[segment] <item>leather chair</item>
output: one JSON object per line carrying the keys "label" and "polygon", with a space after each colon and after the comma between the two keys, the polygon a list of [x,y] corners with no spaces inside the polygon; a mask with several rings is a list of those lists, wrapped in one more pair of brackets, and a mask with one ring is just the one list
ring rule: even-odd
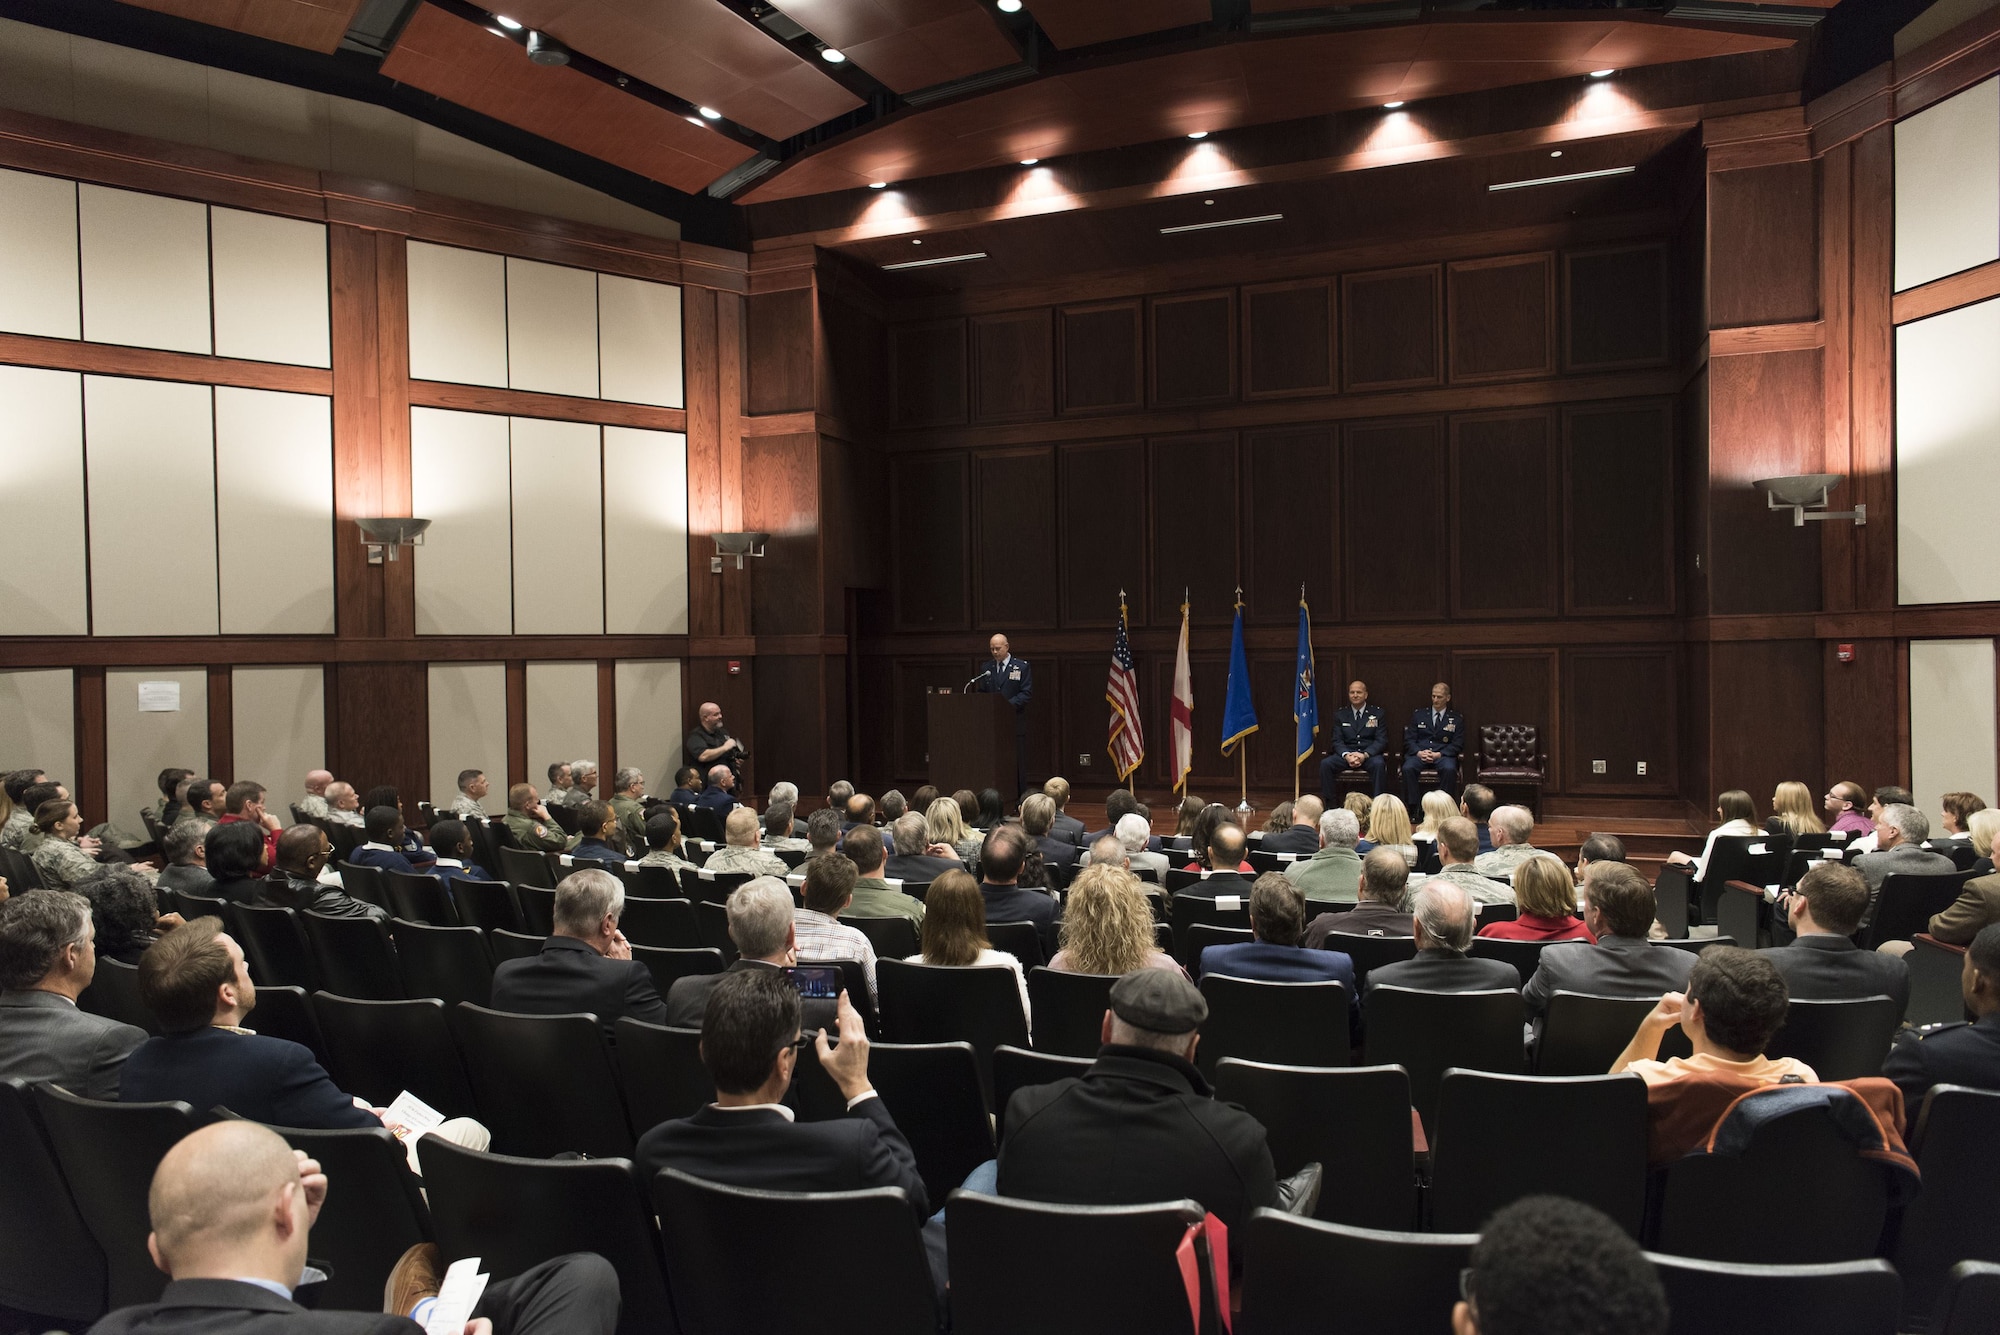
{"label": "leather chair", "polygon": [[345,998],[322,992],[314,996],[315,1011],[327,1046],[327,1068],[339,1089],[384,1108],[406,1089],[449,1117],[475,1115],[476,1105],[448,1024],[444,1004],[437,999],[373,1000]]}
{"label": "leather chair", "polygon": [[1895,1335],[1902,1285],[1894,1268],[1880,1258],[1819,1265],[1750,1265],[1654,1254],[1648,1256],[1664,1287],[1670,1311],[1669,1335]]}
{"label": "leather chair", "polygon": [[[937,1297],[916,1215],[905,1192],[891,1187],[839,1192],[787,1192],[746,1189],[705,1181],[668,1167],[651,1184],[675,1306],[684,1332],[810,1331],[818,1335],[935,1335],[940,1325]],[[843,1248],[840,1263],[803,1276],[792,1251],[768,1245],[776,1237],[866,1240],[866,1245]]]}
{"label": "leather chair", "polygon": [[391,916],[409,921],[435,926],[459,926],[455,907],[440,878],[434,874],[415,874],[386,869],[384,879],[389,895]]}
{"label": "leather chair", "polygon": [[689,890],[689,897],[701,902],[709,902],[719,905],[725,904],[730,894],[737,888],[755,878],[748,873],[713,872],[703,868],[690,875],[683,873],[681,878],[684,890]]}
{"label": "leather chair", "polygon": [[645,964],[661,997],[665,997],[675,981],[683,977],[719,973],[726,967],[720,952],[711,948],[664,948],[635,943],[631,944],[632,958]]}
{"label": "leather chair", "polygon": [[1910,979],[1910,998],[1906,1018],[1913,1025],[1960,1022],[1966,1018],[1961,981],[1966,946],[1944,943],[1925,932],[1913,936],[1913,950],[1905,957]]}
{"label": "leather chair", "polygon": [[38,873],[30,858],[13,849],[0,849],[0,871],[16,893],[28,890],[45,888]]}
{"label": "leather chair", "polygon": [[1354,965],[1357,987],[1365,999],[1367,995],[1367,974],[1373,968],[1414,958],[1417,949],[1413,937],[1381,937],[1335,932],[1326,937],[1322,948],[1347,954]]}
{"label": "leather chair", "polygon": [[1445,1070],[1455,1067],[1512,1074],[1522,1071],[1523,1005],[1519,991],[1507,990],[1440,993],[1383,985],[1366,994],[1366,1062],[1370,1065],[1401,1064],[1409,1073],[1413,1105],[1419,1112],[1427,1129],[1435,1128],[1438,1093]]}
{"label": "leather chair", "polygon": [[679,898],[643,898],[627,896],[619,925],[629,941],[653,947],[682,950],[700,948],[708,944],[702,938],[694,907],[688,900]]}
{"label": "leather chair", "polygon": [[1923,1174],[1923,1190],[1904,1210],[1892,1258],[1904,1285],[1905,1311],[1912,1328],[1932,1309],[1946,1286],[1949,1268],[1957,1261],[2000,1263],[2000,1215],[1992,1208],[1996,1191],[2000,1191],[2000,1158],[1992,1150],[2000,1141],[2000,1093],[1942,1084],[1931,1089],[1920,1106],[1907,1112],[1912,1126],[1908,1145]]}
{"label": "leather chair", "polygon": [[1872,917],[1856,938],[1863,949],[1875,949],[1887,941],[1912,939],[1918,932],[1926,932],[1931,918],[1941,913],[1958,898],[1966,882],[1974,877],[1970,871],[1919,876],[1901,874],[1886,876],[1874,903]]}
{"label": "leather chair", "polygon": [[1265,1126],[1276,1171],[1285,1177],[1316,1161],[1322,1165],[1323,1181],[1315,1216],[1321,1220],[1370,1228],[1409,1229],[1417,1226],[1418,1202],[1408,1074],[1401,1067],[1305,1068],[1246,1061],[1231,1057],[1216,1063],[1214,1081],[1216,1098],[1242,1105]]}
{"label": "leather chair", "polygon": [[1198,985],[1210,1008],[1195,1056],[1201,1071],[1211,1079],[1217,1062],[1225,1057],[1301,1067],[1337,1067],[1351,1064],[1349,1026],[1351,997],[1340,982],[1273,982],[1209,974]]}
{"label": "leather chair", "polygon": [[545,1157],[572,1151],[600,1158],[629,1155],[634,1142],[610,1054],[596,1017],[586,1013],[552,1016],[509,1014],[462,1002],[447,1013],[482,1119],[498,1152]]}
{"label": "leather chair", "polygon": [[1525,788],[1530,790],[1526,806],[1537,814],[1540,792],[1546,781],[1548,766],[1547,755],[1541,744],[1537,725],[1521,723],[1486,723],[1479,726],[1477,744],[1469,764],[1460,765],[1461,780],[1465,783],[1478,782],[1492,788]]}
{"label": "leather chair", "polygon": [[425,1137],[417,1144],[437,1242],[445,1257],[480,1256],[481,1269],[497,1280],[509,1278],[555,1256],[583,1250],[601,1255],[618,1273],[622,1304],[618,1335],[655,1335],[676,1330],[651,1206],[630,1160],[621,1157],[581,1160],[547,1160],[476,1152],[435,1137]]}
{"label": "leather chair", "polygon": [[157,1018],[141,999],[137,987],[137,967],[100,955],[91,985],[78,998],[78,1006],[87,1012],[139,1027],[154,1035],[162,1032]]}
{"label": "leather chair", "polygon": [[1000,1044],[1028,1047],[1027,1024],[1013,970],[998,968],[958,968],[880,959],[877,964],[878,1004],[884,1038],[888,1042],[914,1044],[969,1041],[979,1060],[982,1088],[991,1090],[991,1054]]}
{"label": "leather chair", "polygon": [[616,1021],[617,1045],[622,1088],[629,1121],[638,1136],[665,1121],[689,1116],[714,1100],[717,1093],[699,1054],[700,1030],[656,1025],[627,1016]]}
{"label": "leather chair", "polygon": [[327,1060],[327,1050],[311,999],[303,988],[295,986],[258,987],[253,1026],[259,1034],[288,1040],[309,1048],[323,1067]]}
{"label": "leather chair", "polygon": [[236,938],[248,960],[253,980],[261,986],[296,986],[315,991],[320,985],[316,963],[295,909],[279,907],[257,907],[233,902],[226,905],[223,916],[229,934]]}
{"label": "leather chair", "polygon": [[518,887],[535,887],[553,891],[556,882],[549,856],[541,851],[502,846],[498,851],[500,864],[499,873]]}
{"label": "leather chair", "polygon": [[1241,1329],[1267,1335],[1325,1335],[1337,1310],[1339,1329],[1375,1332],[1437,1331],[1445,1327],[1459,1294],[1459,1272],[1467,1266],[1477,1235],[1380,1231],[1306,1219],[1260,1207],[1232,1240],[1232,1248],[1243,1256]]}
{"label": "leather chair", "polygon": [[554,909],[555,893],[554,888],[515,883],[515,891],[523,922],[522,932],[544,938],[554,933]]}
{"label": "leather chair", "polygon": [[465,1000],[483,1006],[491,1001],[493,965],[485,934],[472,927],[434,927],[398,919],[391,920],[390,927],[407,997],[438,997],[448,1006]]}
{"label": "leather chair", "polygon": [[579,813],[576,808],[561,804],[547,807],[549,815],[565,835],[575,835],[580,831]]}
{"label": "leather chair", "polygon": [[1198,960],[1193,948],[1194,938],[1191,930],[1197,923],[1246,931],[1250,928],[1247,896],[1234,908],[1220,908],[1217,900],[1196,895],[1176,895],[1171,902],[1170,910],[1175,959],[1191,972]]}
{"label": "leather chair", "polygon": [[712,900],[695,900],[693,906],[697,930],[697,940],[701,946],[719,950],[726,962],[733,962],[739,957],[732,939],[729,934],[726,905]]}
{"label": "leather chair", "polygon": [[840,921],[862,932],[868,938],[877,958],[905,959],[919,952],[920,944],[918,928],[912,920],[901,916],[881,917],[859,917],[843,915]]}
{"label": "leather chair", "polygon": [[1186,949],[1190,959],[1189,973],[1200,980],[1202,952],[1211,946],[1252,942],[1255,936],[1249,928],[1228,927],[1206,922],[1194,922],[1187,929]]}
{"label": "leather chair", "polygon": [[1895,1001],[1887,995],[1837,1000],[1794,1000],[1789,1003],[1785,1023],[1765,1049],[1771,1057],[1793,1057],[1812,1067],[1822,1081],[1838,1081],[1878,1076],[1902,1017]]}
{"label": "leather chair", "polygon": [[1532,978],[1538,967],[1540,954],[1549,942],[1475,936],[1469,953],[1474,957],[1501,959],[1515,966],[1523,986]]}
{"label": "leather chair", "polygon": [[1018,960],[1024,972],[1046,964],[1040,931],[1035,924],[1027,922],[993,922],[987,924],[986,934],[992,948],[1012,955]]}
{"label": "leather chair", "polygon": [[498,929],[520,931],[523,924],[511,885],[504,881],[479,881],[455,877],[447,887],[458,923],[490,931]]}
{"label": "leather chair", "polygon": [[995,1049],[992,1059],[993,1079],[992,1099],[995,1118],[994,1134],[996,1142],[1004,1138],[1006,1107],[1013,1094],[1020,1089],[1080,1076],[1094,1063],[1094,1057],[1064,1055],[1003,1045]]}
{"label": "leather chair", "polygon": [[105,1256],[79,1213],[38,1118],[28,1083],[17,1079],[0,1080],[0,1237],[7,1239],[0,1251],[0,1306],[60,1318],[84,1329],[106,1310],[107,1275]]}
{"label": "leather chair", "polygon": [[357,917],[332,917],[303,910],[299,917],[314,955],[323,990],[343,997],[378,1000],[395,1000],[404,997],[401,973],[386,925],[376,919]]}
{"label": "leather chair", "polygon": [[107,1261],[106,1303],[111,1308],[156,1301],[168,1278],[152,1264],[146,1244],[151,1228],[147,1197],[153,1175],[166,1151],[197,1127],[194,1111],[185,1102],[133,1103],[101,1102],[77,1097],[53,1085],[39,1084],[33,1090],[37,1111],[80,1217]]}
{"label": "leather chair", "polygon": [[336,863],[336,869],[344,891],[350,896],[387,910],[390,905],[385,879],[380,868],[357,865],[343,860]]}
{"label": "leather chair", "polygon": [[[1550,1001],[1537,1041],[1533,1071],[1538,1076],[1579,1076],[1604,1074],[1637,1033],[1640,1023],[1657,1002],[1657,998],[1604,997],[1558,990]],[[1685,1034],[1676,1025],[1662,1039],[1659,1059],[1693,1054]]]}
{"label": "leather chair", "polygon": [[[911,1146],[934,1212],[975,1167],[995,1157],[995,1140],[975,1053],[968,1042],[912,1044],[881,1043],[870,1047],[869,1076]],[[817,1066],[817,1052],[812,1049],[812,1064]]]}
{"label": "leather chair", "polygon": [[628,891],[628,899],[635,897],[658,899],[683,898],[681,882],[677,871],[668,867],[641,865],[632,873]]}
{"label": "leather chair", "polygon": [[1985,1262],[1965,1261],[1953,1266],[1927,1327],[1931,1335],[1988,1335],[2000,1327],[2000,1265]]}
{"label": "leather chair", "polygon": [[1109,992],[1118,976],[1062,972],[1040,967],[1028,971],[1027,982],[1033,1015],[1033,1045],[1038,1052],[1094,1059],[1101,1045],[1102,1019],[1109,1006]]}
{"label": "leather chair", "polygon": [[[1430,1227],[1439,1232],[1476,1232],[1493,1213],[1521,1197],[1543,1193],[1564,1196],[1597,1207],[1637,1238],[1642,1226],[1646,1188],[1648,1116],[1646,1085],[1634,1074],[1596,1075],[1557,1078],[1452,1070],[1441,1080],[1437,1121],[1431,1143]],[[1562,1146],[1546,1154],[1535,1149],[1548,1127],[1565,1127]]]}
{"label": "leather chair", "polygon": [[495,929],[487,933],[488,946],[492,953],[495,966],[513,959],[534,957],[538,955],[547,938],[503,929]]}

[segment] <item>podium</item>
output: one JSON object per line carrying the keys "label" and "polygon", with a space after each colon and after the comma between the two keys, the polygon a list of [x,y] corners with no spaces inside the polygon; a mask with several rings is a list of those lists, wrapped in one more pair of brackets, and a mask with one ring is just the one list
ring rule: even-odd
{"label": "podium", "polygon": [[965,789],[976,792],[990,787],[1004,794],[1012,789],[1016,780],[1015,710],[1005,697],[997,693],[962,694],[950,692],[928,696],[928,777],[943,792]]}

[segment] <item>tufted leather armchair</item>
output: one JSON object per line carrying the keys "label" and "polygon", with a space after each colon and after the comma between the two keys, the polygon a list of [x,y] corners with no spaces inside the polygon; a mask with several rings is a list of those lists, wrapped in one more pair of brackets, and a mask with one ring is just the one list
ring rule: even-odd
{"label": "tufted leather armchair", "polygon": [[1467,781],[1483,783],[1490,787],[1525,787],[1531,789],[1530,804],[1532,809],[1546,780],[1547,756],[1541,747],[1537,726],[1530,724],[1488,723],[1479,726],[1479,741]]}

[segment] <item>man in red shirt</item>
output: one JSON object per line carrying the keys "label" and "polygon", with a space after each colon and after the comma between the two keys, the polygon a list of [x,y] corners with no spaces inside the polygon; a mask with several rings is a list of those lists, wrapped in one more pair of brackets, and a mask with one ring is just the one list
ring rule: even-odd
{"label": "man in red shirt", "polygon": [[225,793],[225,811],[218,823],[254,823],[263,827],[265,832],[265,850],[259,871],[267,873],[276,866],[277,840],[282,827],[281,822],[265,810],[266,789],[255,781],[241,780],[229,786]]}

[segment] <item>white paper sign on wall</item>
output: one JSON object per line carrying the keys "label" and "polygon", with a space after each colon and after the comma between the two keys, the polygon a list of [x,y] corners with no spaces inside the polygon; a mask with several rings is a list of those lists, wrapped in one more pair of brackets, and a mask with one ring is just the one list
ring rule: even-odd
{"label": "white paper sign on wall", "polygon": [[181,709],[180,697],[181,683],[174,680],[142,681],[138,683],[139,712],[177,712]]}

